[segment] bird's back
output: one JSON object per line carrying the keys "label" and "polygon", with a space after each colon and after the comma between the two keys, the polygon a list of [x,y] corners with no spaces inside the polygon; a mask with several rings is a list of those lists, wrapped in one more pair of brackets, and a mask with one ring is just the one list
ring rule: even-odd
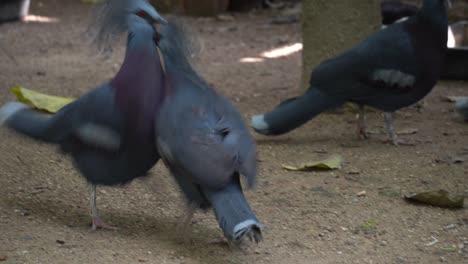
{"label": "bird's back", "polygon": [[[441,33],[429,31],[426,25],[416,18],[413,17],[403,23],[394,24],[374,34],[367,39],[356,45],[349,50],[332,59],[324,61],[312,72],[311,81],[311,87],[315,87],[327,95],[355,102],[369,105],[387,111],[393,111],[397,109],[414,103],[426,95],[432,88],[439,77],[443,59],[445,52],[439,47],[443,37]],[[385,77],[387,73],[394,76]]]}
{"label": "bird's back", "polygon": [[184,168],[191,173],[196,182],[206,186],[219,187],[224,183],[237,171],[241,170],[242,164],[240,157],[244,158],[255,153],[255,145],[241,116],[227,99],[219,95],[210,87],[197,87],[190,79],[186,79],[186,84],[178,85],[179,92],[167,97],[161,109],[158,124],[159,136],[165,145],[171,146],[172,160],[180,168]]}

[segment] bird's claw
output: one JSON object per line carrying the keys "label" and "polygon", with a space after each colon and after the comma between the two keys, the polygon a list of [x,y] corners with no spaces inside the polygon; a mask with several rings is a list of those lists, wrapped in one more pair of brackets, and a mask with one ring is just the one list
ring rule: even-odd
{"label": "bird's claw", "polygon": [[384,140],[383,139],[383,143],[388,144],[392,144],[396,146],[400,145],[405,146],[413,146],[417,144],[415,142],[405,138],[398,137],[396,138],[388,138]]}
{"label": "bird's claw", "polygon": [[91,225],[92,225],[91,229],[94,231],[96,231],[98,229],[112,230],[113,231],[118,230],[118,228],[107,224],[101,219],[99,217],[97,218],[92,218],[92,222]]}

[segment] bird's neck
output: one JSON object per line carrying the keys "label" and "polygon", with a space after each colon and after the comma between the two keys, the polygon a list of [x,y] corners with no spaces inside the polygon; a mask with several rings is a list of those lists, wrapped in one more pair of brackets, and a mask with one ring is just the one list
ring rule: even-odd
{"label": "bird's neck", "polygon": [[128,38],[126,54],[124,60],[120,69],[113,79],[112,82],[114,88],[118,90],[130,90],[135,89],[132,84],[137,80],[134,79],[140,79],[146,66],[148,66],[148,62],[151,62],[151,59],[154,59],[155,47],[151,39],[147,40],[144,39],[140,36],[136,35],[130,33]]}
{"label": "bird's neck", "polygon": [[429,26],[438,31],[447,31],[448,23],[448,19],[446,7],[445,0],[424,0],[423,4],[417,16],[418,16],[420,20],[425,26]]}

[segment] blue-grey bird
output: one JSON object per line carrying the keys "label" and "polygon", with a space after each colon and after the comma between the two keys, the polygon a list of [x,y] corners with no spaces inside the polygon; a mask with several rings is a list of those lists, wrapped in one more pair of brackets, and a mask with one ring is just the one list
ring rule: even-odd
{"label": "blue-grey bird", "polygon": [[213,208],[220,227],[229,241],[238,241],[244,237],[249,237],[257,242],[262,239],[261,230],[262,226],[250,207],[244,196],[240,180],[241,174],[246,177],[249,187],[253,186],[256,180],[256,146],[241,115],[227,98],[220,95],[192,68],[189,59],[190,44],[186,37],[185,28],[181,21],[174,18],[160,28],[161,39],[159,45],[163,54],[166,67],[167,87],[164,101],[159,116],[156,121],[156,140],[160,155],[171,172],[190,205],[204,209]]}
{"label": "blue-grey bird", "polygon": [[71,156],[75,166],[91,185],[92,228],[111,228],[100,219],[96,205],[96,185],[112,185],[125,184],[138,177],[145,176],[150,168],[158,161],[159,157],[154,138],[154,122],[163,99],[164,76],[156,44],[159,36],[152,23],[166,22],[146,0],[113,0],[104,3],[100,8],[93,26],[97,28],[96,41],[108,47],[113,36],[128,31],[127,47],[124,61],[116,76],[63,108],[53,116],[40,112],[21,103],[11,102],[0,108],[0,123],[19,133],[40,141],[58,145],[63,152]]}
{"label": "blue-grey bird", "polygon": [[367,137],[365,129],[364,109],[365,105],[373,107],[385,112],[385,121],[387,133],[390,141],[396,144],[405,142],[398,138],[393,126],[391,113],[399,109],[416,103],[429,93],[435,85],[439,78],[443,67],[447,46],[447,6],[448,0],[424,0],[422,8],[413,16],[403,22],[392,24],[334,58],[324,61],[315,68],[311,75],[309,89],[301,96],[284,101],[270,112],[252,117],[252,125],[256,132],[266,135],[277,135],[286,133],[302,125],[322,112],[340,106],[346,102],[352,102],[360,105],[360,113],[358,123],[358,132],[360,136]]}

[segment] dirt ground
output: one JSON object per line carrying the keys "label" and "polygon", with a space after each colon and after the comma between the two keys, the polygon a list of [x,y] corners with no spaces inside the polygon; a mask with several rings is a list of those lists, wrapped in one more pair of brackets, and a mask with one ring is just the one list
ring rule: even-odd
{"label": "dirt ground", "polygon": [[[98,188],[98,203],[103,219],[118,227],[117,231],[91,231],[86,183],[73,168],[69,159],[59,154],[54,147],[36,142],[17,135],[6,129],[0,129],[0,262],[15,263],[237,263],[468,263],[468,215],[466,209],[452,210],[409,204],[402,199],[402,195],[411,192],[445,189],[456,195],[468,196],[468,125],[460,120],[452,110],[452,104],[442,100],[446,95],[468,95],[468,82],[440,82],[420,107],[411,107],[398,112],[395,116],[397,130],[418,130],[408,138],[417,141],[416,146],[394,146],[383,144],[383,119],[380,112],[371,111],[368,115],[369,130],[374,132],[369,140],[361,141],[356,138],[353,120],[356,116],[351,111],[323,114],[303,127],[283,136],[271,138],[255,135],[258,144],[260,164],[257,189],[247,192],[247,197],[258,217],[265,225],[264,241],[258,245],[247,243],[239,250],[218,242],[222,234],[211,211],[207,213],[197,212],[192,224],[189,243],[181,244],[175,233],[184,210],[184,202],[171,177],[162,164],[157,164],[146,179],[133,181],[127,188]],[[5,24],[0,27],[0,103],[15,99],[9,89],[15,84],[51,94],[77,97],[111,77],[122,60],[124,50],[121,44],[109,61],[103,60],[84,40],[83,33],[89,6],[73,1],[32,1],[32,13],[36,15],[58,17],[59,23]],[[269,25],[270,12],[253,14],[236,14],[233,21],[219,21],[211,19],[190,19],[194,32],[201,41],[202,52],[198,67],[203,75],[222,93],[233,100],[247,119],[252,115],[270,109],[282,99],[298,94],[301,62],[300,53],[255,63],[240,63],[244,57],[259,57],[263,51],[300,42],[299,24]],[[343,168],[329,172],[289,172],[282,169],[281,164],[294,165],[326,157],[339,153],[344,159]]]}

